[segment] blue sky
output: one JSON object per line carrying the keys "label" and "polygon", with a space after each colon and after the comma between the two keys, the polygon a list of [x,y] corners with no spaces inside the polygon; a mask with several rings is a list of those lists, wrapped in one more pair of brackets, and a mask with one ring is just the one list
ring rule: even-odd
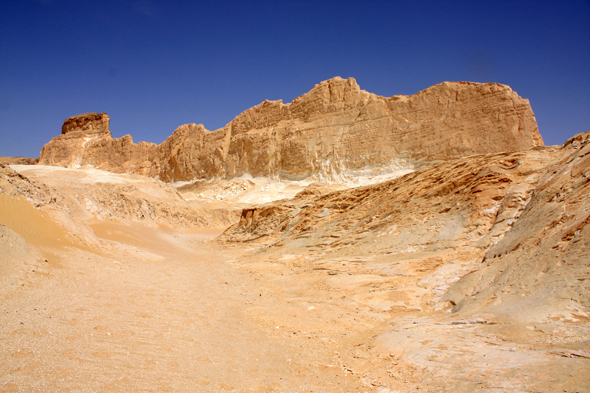
{"label": "blue sky", "polygon": [[248,1],[116,0],[94,1],[39,0],[0,0],[0,156],[38,156],[43,145],[60,132],[64,118],[87,112],[107,112],[111,118],[111,131],[116,138],[130,133],[136,141],[163,142],[180,124],[203,123],[210,131],[224,126],[241,112],[267,99],[288,102],[311,89],[315,84],[335,76],[354,77],[362,89],[384,96],[415,93],[442,81],[496,82],[508,85],[530,101],[546,145],[560,144],[576,133],[590,130],[590,1],[443,1],[306,1]]}

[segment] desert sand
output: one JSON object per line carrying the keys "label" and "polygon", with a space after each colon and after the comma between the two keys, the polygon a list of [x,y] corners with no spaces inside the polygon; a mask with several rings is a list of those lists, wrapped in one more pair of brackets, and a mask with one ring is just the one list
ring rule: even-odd
{"label": "desert sand", "polygon": [[[111,138],[106,114],[87,114],[66,119],[65,132],[46,145],[45,160],[61,166],[39,165],[21,158],[0,162],[0,392],[204,391],[301,392],[589,392],[590,374],[590,132],[578,134],[560,146],[543,146],[529,104],[504,85],[442,84],[410,97],[376,98],[358,88],[353,80],[336,79],[317,85],[308,95],[289,104],[266,102],[238,116],[227,128],[227,148],[214,170],[236,176],[189,176],[209,164],[196,126],[183,126],[157,150],[167,152],[160,168],[170,179],[150,172],[143,146]],[[363,156],[348,140],[353,125],[334,123],[340,115],[377,136],[371,143],[380,146],[379,135],[395,134],[405,140],[409,129],[426,134],[431,124],[463,124],[472,131],[459,135],[442,132],[436,137],[452,139],[436,156],[418,150],[373,157],[362,167]],[[241,170],[269,159],[278,172],[294,164],[264,142],[278,124],[296,138],[295,123],[308,130],[301,172],[308,177],[279,176],[258,168],[258,176]],[[395,124],[389,128],[359,118],[378,118],[384,102],[395,103],[389,111],[409,105],[414,126]],[[485,117],[491,113],[501,127],[494,132],[494,122],[478,118],[477,105],[483,98]],[[312,106],[312,116],[291,119],[304,102]],[[265,160],[251,162],[246,140]],[[349,157],[335,165],[336,147]],[[322,124],[329,130],[327,140],[315,127]],[[365,104],[351,115],[350,101]],[[494,140],[493,150],[484,153],[486,141]],[[279,155],[264,155],[258,143]],[[511,145],[520,132],[524,145]]]}
{"label": "desert sand", "polygon": [[[589,384],[588,292],[582,287],[577,303],[540,302],[544,312],[517,312],[512,309],[486,310],[487,298],[454,312],[458,290],[463,297],[467,291],[453,286],[460,278],[495,267],[482,264],[491,238],[510,227],[498,220],[498,211],[514,220],[530,205],[532,192],[552,163],[560,168],[564,159],[583,177],[588,170],[586,144],[567,150],[555,148],[512,154],[481,156],[415,172],[385,182],[355,188],[315,183],[269,184],[268,179],[250,179],[199,187],[226,197],[214,198],[182,183],[175,187],[143,176],[115,174],[88,167],[77,169],[22,165],[4,166],[0,210],[2,259],[1,390],[6,391],[460,391],[584,391]],[[565,275],[586,286],[588,271],[588,228],[578,224],[581,250],[549,261],[579,266],[583,269]],[[587,180],[573,190],[569,166],[568,175],[559,187],[581,195],[580,205],[571,212],[582,217],[589,213]],[[266,205],[248,203],[259,189],[277,192]],[[432,187],[432,177],[441,173],[456,182],[453,197],[441,177],[440,188]],[[274,211],[247,223],[243,217],[258,209]],[[531,284],[526,292],[517,291],[517,300],[530,298],[537,288]],[[395,198],[407,198],[407,192],[416,194],[398,210]],[[540,286],[541,296],[548,297],[547,287]],[[294,208],[300,221],[291,223]],[[529,274],[543,275],[529,266]],[[507,186],[498,192],[498,181]]]}
{"label": "desert sand", "polygon": [[[89,220],[88,225],[95,235],[88,243],[73,237],[52,218],[52,214],[37,209],[24,199],[0,195],[2,231],[2,295],[1,391],[205,391],[229,390],[272,391],[364,390],[363,381],[340,368],[337,358],[338,350],[361,338],[363,332],[343,334],[323,330],[317,323],[317,315],[303,316],[301,326],[295,331],[272,320],[274,312],[285,302],[257,277],[237,268],[235,264],[242,253],[210,242],[222,232],[219,228],[189,229],[163,225],[149,227],[121,219]],[[30,167],[36,179],[44,179],[53,187],[58,188],[70,183],[70,171]],[[98,181],[116,177],[105,171]],[[116,181],[127,176],[118,175]]]}

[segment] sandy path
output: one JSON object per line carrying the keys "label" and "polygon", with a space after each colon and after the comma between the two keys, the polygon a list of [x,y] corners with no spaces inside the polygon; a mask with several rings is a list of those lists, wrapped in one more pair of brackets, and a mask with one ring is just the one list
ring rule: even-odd
{"label": "sandy path", "polygon": [[350,391],[369,390],[354,375],[348,375],[332,362],[334,345],[329,348],[320,340],[284,332],[249,316],[249,309],[281,309],[279,305],[260,288],[254,278],[225,262],[232,257],[231,250],[221,250],[206,240],[212,239],[213,233],[184,233],[113,224],[95,226],[96,234],[107,239],[117,238],[123,243],[105,254],[82,248],[68,247],[58,253],[47,248],[41,248],[50,258],[62,257],[26,274],[18,285],[0,290],[0,350],[3,360],[0,365],[0,391],[269,391]]}

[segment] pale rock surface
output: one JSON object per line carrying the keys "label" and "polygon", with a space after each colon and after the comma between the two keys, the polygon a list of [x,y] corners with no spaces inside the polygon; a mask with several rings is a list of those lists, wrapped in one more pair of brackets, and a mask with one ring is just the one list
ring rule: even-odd
{"label": "pale rock surface", "polygon": [[309,92],[286,104],[281,101],[266,101],[242,113],[223,128],[210,132],[203,125],[189,124],[181,126],[161,145],[145,143],[134,144],[130,136],[112,141],[106,114],[86,114],[67,119],[64,125],[65,132],[48,143],[41,152],[40,164],[72,167],[88,164],[111,171],[150,175],[169,182],[216,178],[230,179],[244,175],[297,180],[319,175],[333,177],[351,170],[390,165],[401,159],[420,163],[484,153],[522,150],[543,144],[530,104],[507,86],[493,83],[444,82],[410,96],[399,95],[386,98],[361,90],[354,78],[344,79],[336,77],[317,85]]}
{"label": "pale rock surface", "polygon": [[11,197],[24,197],[33,202],[37,207],[46,205],[56,201],[50,190],[45,184],[32,181],[25,176],[19,173],[7,165],[0,163],[0,194],[4,194]]}
{"label": "pale rock surface", "polygon": [[[512,228],[501,241],[487,249],[482,266],[476,271],[465,277],[452,287],[444,298],[454,305],[454,312],[479,310],[500,315],[523,324],[545,323],[550,320],[573,323],[590,320],[590,209],[590,133],[583,133],[568,140],[544,171],[535,188],[535,192],[519,219],[505,215],[503,209],[498,213],[499,219],[511,221]],[[590,341],[590,331],[587,337]]]}
{"label": "pale rock surface", "polygon": [[[274,289],[294,307],[312,303],[335,328],[350,314],[380,333],[337,356],[340,366],[384,391],[494,391],[584,391],[590,382],[590,300],[589,275],[590,263],[590,133],[582,133],[567,141],[562,147],[539,147],[526,151],[480,155],[446,161],[384,183],[342,191],[325,192],[313,186],[292,199],[244,208],[240,221],[226,231],[219,241],[223,244],[255,244],[238,264],[253,274],[267,277]],[[296,329],[298,319],[280,321],[291,329]]]}
{"label": "pale rock surface", "polygon": [[[4,196],[24,199],[51,215],[52,219],[68,230],[70,237],[80,244],[91,244],[97,246],[102,245],[90,226],[96,224],[126,221],[132,225],[139,224],[150,227],[169,226],[177,228],[196,228],[225,227],[236,220],[239,212],[236,208],[220,202],[202,201],[186,201],[175,189],[160,181],[147,177],[136,175],[116,174],[87,166],[77,169],[69,169],[51,166],[33,165],[15,165],[11,167],[0,163],[0,197]],[[13,199],[1,199],[0,203],[7,204]]]}
{"label": "pale rock surface", "polygon": [[[186,201],[176,190],[165,183],[151,178],[137,175],[115,174],[87,166],[76,170],[36,165],[38,166],[14,166],[19,172],[8,168],[7,172],[15,173],[20,181],[16,190],[12,192],[12,196],[24,195],[39,207],[43,207],[49,203],[73,217],[74,221],[86,220],[95,221],[123,220],[148,226],[169,225],[180,228],[225,227],[235,220],[238,214],[235,208],[222,203],[211,203],[195,201]],[[37,188],[44,190],[49,196],[28,190]],[[0,187],[3,187],[3,177],[0,171]]]}

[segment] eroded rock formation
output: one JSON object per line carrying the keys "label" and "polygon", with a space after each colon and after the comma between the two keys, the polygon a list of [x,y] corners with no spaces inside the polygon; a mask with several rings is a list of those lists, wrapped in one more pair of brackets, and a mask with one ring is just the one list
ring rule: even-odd
{"label": "eroded rock formation", "polygon": [[53,165],[74,168],[84,165],[91,165],[114,172],[124,172],[149,175],[152,160],[154,160],[157,144],[142,142],[135,144],[131,136],[127,135],[121,138],[113,138],[109,128],[110,117],[105,113],[87,113],[66,119],[62,127],[62,134],[54,138],[42,148],[39,161],[40,165]]}
{"label": "eroded rock formation", "polygon": [[366,167],[387,165],[399,159],[428,161],[461,157],[473,154],[523,150],[543,144],[534,115],[528,102],[507,86],[493,83],[445,82],[431,87],[411,96],[398,95],[387,98],[361,90],[355,80],[336,77],[318,84],[309,92],[286,104],[281,101],[266,101],[242,113],[223,128],[210,132],[203,125],[191,124],[180,126],[162,145],[142,142],[136,145],[130,136],[113,139],[108,128],[109,117],[105,114],[90,113],[66,119],[61,135],[44,145],[39,164],[73,167],[88,164],[112,171],[149,175],[168,181],[219,178],[229,179],[246,174],[291,179],[302,179],[317,174],[335,174]]}
{"label": "eroded rock formation", "polygon": [[38,164],[38,158],[34,158],[26,157],[18,156],[20,157],[0,157],[0,163],[7,165],[34,165]]}
{"label": "eroded rock formation", "polygon": [[[519,152],[476,155],[443,162],[384,183],[326,193],[314,186],[292,199],[244,208],[239,222],[227,230],[220,240],[221,244],[246,244],[251,248],[243,268],[275,281],[274,291],[282,293],[291,305],[313,290],[316,297],[303,298],[313,303],[314,311],[338,302],[358,316],[366,311],[388,320],[378,335],[338,356],[340,364],[371,383],[395,391],[412,391],[435,386],[434,391],[459,391],[492,390],[501,384],[507,391],[537,391],[576,390],[588,385],[590,277],[590,133],[582,133],[567,141],[562,147],[541,147]],[[301,317],[280,320],[281,329],[294,330],[300,322]],[[344,313],[339,313],[331,322],[338,325]],[[319,306],[317,292],[327,301]],[[547,377],[527,378],[534,373]]]}
{"label": "eroded rock formation", "polygon": [[[453,311],[472,311],[482,309],[493,314],[503,314],[522,323],[552,319],[573,322],[587,317],[590,289],[589,269],[590,265],[590,138],[590,131],[569,139],[557,153],[539,178],[530,201],[519,217],[504,217],[511,221],[511,230],[499,241],[487,250],[481,267],[455,284],[444,297],[454,306]],[[507,201],[512,204],[518,201]]]}

